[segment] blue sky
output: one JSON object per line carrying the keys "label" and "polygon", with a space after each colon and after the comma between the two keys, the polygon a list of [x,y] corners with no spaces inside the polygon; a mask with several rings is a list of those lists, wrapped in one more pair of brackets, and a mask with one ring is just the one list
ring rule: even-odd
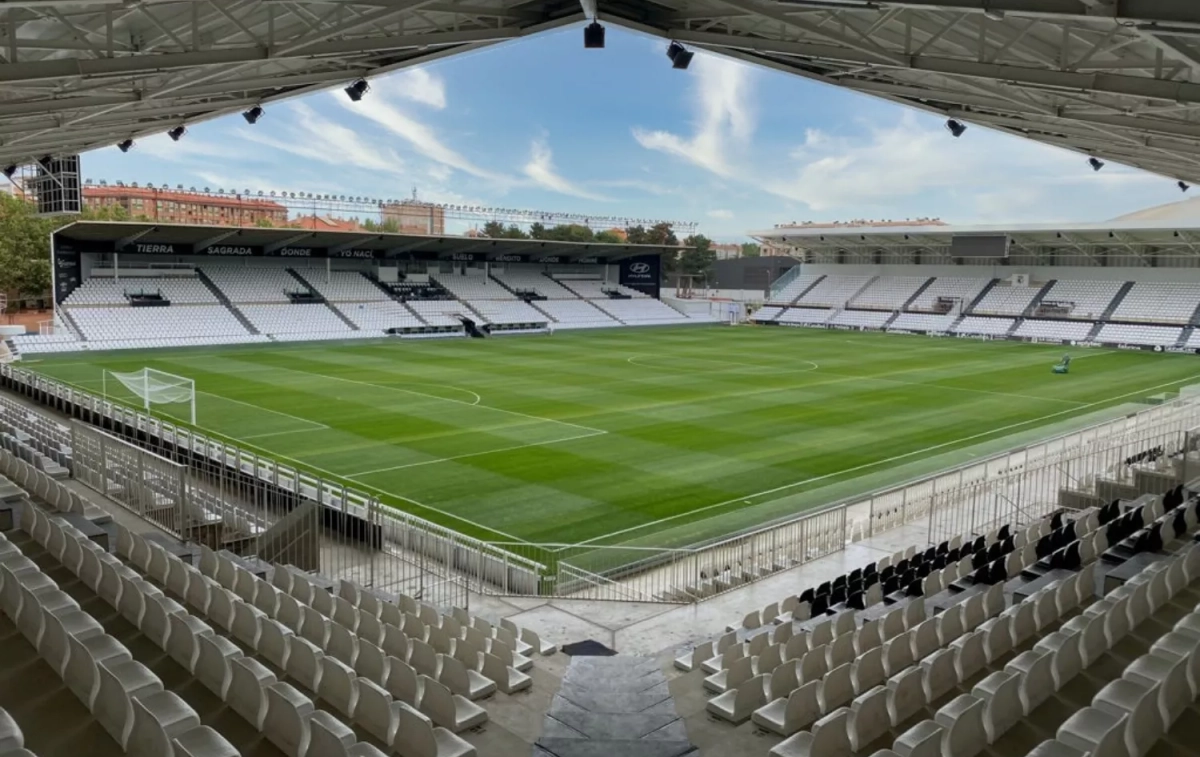
{"label": "blue sky", "polygon": [[360,103],[351,103],[339,89],[269,106],[254,127],[236,115],[194,126],[178,144],[161,135],[142,140],[126,155],[112,148],[92,152],[82,161],[86,178],[232,189],[305,191],[388,198],[409,196],[415,186],[422,198],[439,202],[622,216],[695,220],[709,237],[731,241],[781,222],[937,216],[955,224],[1099,221],[1182,197],[1172,180],[1112,164],[1095,174],[1082,156],[974,127],[956,141],[943,129],[942,120],[901,106],[699,52],[686,72],[671,69],[663,41],[609,27],[605,50],[584,50],[578,27],[520,40],[371,81],[372,89]]}

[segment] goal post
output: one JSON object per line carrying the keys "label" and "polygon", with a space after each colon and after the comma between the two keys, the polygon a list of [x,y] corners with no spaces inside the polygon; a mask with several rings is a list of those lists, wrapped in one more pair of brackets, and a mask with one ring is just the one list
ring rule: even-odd
{"label": "goal post", "polygon": [[152,413],[152,406],[164,404],[175,405],[186,404],[191,425],[196,425],[196,393],[194,380],[149,368],[144,368],[140,371],[129,373],[123,373],[107,370],[103,370],[103,395],[106,399],[123,396],[125,392],[133,394],[148,414]]}

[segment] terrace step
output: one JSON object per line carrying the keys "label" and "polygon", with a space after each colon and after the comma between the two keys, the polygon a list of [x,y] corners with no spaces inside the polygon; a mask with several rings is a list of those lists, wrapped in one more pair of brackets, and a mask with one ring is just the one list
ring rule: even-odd
{"label": "terrace step", "polygon": [[972,313],[974,309],[983,299],[987,294],[999,284],[1000,279],[994,277],[963,310],[964,315]]}
{"label": "terrace step", "polygon": [[1053,279],[1048,281],[1038,292],[1034,297],[1022,315],[1029,317],[1035,315],[1045,297],[1058,281]]}
{"label": "terrace step", "polygon": [[821,275],[794,298],[789,304],[792,305],[797,305],[800,299],[808,293],[826,278],[826,275]]}
{"label": "terrace step", "polygon": [[900,312],[907,312],[914,302],[936,281],[936,277],[930,277],[913,293],[911,297],[907,299],[900,309]]}
{"label": "terrace step", "polygon": [[1108,306],[1103,312],[1099,320],[1103,322],[1109,321],[1121,303],[1135,284],[1131,281],[1126,281],[1121,287]]}
{"label": "terrace step", "polygon": [[214,295],[223,306],[228,309],[244,328],[251,334],[258,335],[261,333],[254,325],[236,306],[225,294],[207,275],[202,269],[196,268],[196,272],[199,279]]}

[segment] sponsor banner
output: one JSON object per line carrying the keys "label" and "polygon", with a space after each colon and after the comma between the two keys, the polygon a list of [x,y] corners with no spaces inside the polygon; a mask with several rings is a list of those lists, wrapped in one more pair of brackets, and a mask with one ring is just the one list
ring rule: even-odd
{"label": "sponsor banner", "polygon": [[541,256],[536,259],[536,262],[551,264],[558,264],[567,262],[566,257],[555,255],[548,255],[546,256]]}
{"label": "sponsor banner", "polygon": [[120,252],[132,254],[141,254],[188,255],[193,254],[193,247],[189,244],[163,243],[146,242],[134,242],[125,246]]}
{"label": "sponsor banner", "polygon": [[530,255],[506,253],[504,254],[494,254],[489,257],[489,260],[493,262],[504,263],[524,263],[529,262]]}
{"label": "sponsor banner", "polygon": [[277,250],[270,254],[282,257],[315,258],[320,258],[327,257],[327,252],[324,248],[302,247],[296,247],[288,246]]}
{"label": "sponsor banner", "polygon": [[212,245],[198,253],[213,256],[262,256],[262,248],[238,245],[217,245]]}
{"label": "sponsor banner", "polygon": [[585,257],[571,259],[571,262],[583,264],[603,264],[607,262],[607,258],[599,256],[589,256]]}
{"label": "sponsor banner", "polygon": [[374,259],[377,257],[382,257],[382,252],[380,251],[361,249],[347,249],[343,250],[331,249],[328,252],[328,257],[336,259]]}
{"label": "sponsor banner", "polygon": [[471,253],[454,253],[448,256],[450,260],[458,262],[473,262],[477,260],[483,260],[482,256],[475,253]]}
{"label": "sponsor banner", "polygon": [[1165,352],[1185,354],[1195,354],[1200,355],[1200,349],[1197,349],[1185,347],[1175,347],[1173,346],[1165,348]]}
{"label": "sponsor banner", "polygon": [[1099,344],[1104,347],[1113,348],[1121,350],[1142,351],[1155,351],[1160,352],[1164,350],[1161,346],[1143,345],[1122,343],[1102,342]]}
{"label": "sponsor banner", "polygon": [[55,303],[61,303],[81,284],[81,256],[77,249],[64,245],[55,245],[53,256],[54,260],[53,273]]}
{"label": "sponsor banner", "polygon": [[661,255],[643,255],[621,260],[619,266],[619,284],[655,298],[660,296]]}
{"label": "sponsor banner", "polygon": [[993,339],[993,335],[982,334],[956,333],[955,336],[962,339],[969,339],[985,341],[989,341]]}

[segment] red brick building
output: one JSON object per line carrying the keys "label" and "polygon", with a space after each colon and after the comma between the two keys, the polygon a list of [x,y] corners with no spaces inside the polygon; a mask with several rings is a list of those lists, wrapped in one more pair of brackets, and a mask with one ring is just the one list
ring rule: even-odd
{"label": "red brick building", "polygon": [[205,225],[254,226],[263,221],[281,227],[287,224],[288,211],[285,206],[272,200],[232,194],[215,195],[149,187],[87,185],[83,189],[84,206],[88,208],[104,208],[119,207],[125,210],[131,219],[145,218],[156,221]]}

